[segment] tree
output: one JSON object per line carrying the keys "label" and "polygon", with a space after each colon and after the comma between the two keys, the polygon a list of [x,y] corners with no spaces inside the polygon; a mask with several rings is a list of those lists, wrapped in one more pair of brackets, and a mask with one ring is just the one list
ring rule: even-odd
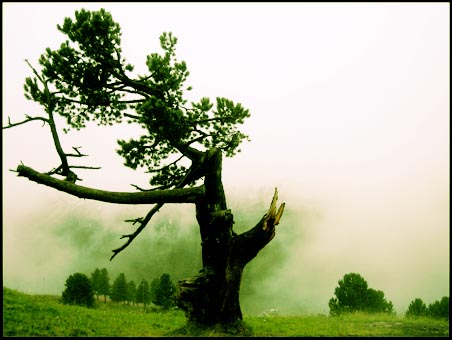
{"label": "tree", "polygon": [[362,311],[374,313],[378,312],[393,313],[393,303],[384,299],[384,292],[368,288],[368,284],[366,281],[360,274],[354,273],[350,273],[343,276],[343,279],[338,281],[339,286],[335,288],[335,296],[337,297],[329,299],[330,315],[337,315],[357,311]]}
{"label": "tree", "polygon": [[90,281],[97,298],[97,300],[100,294],[99,289],[100,291],[100,276],[101,274],[99,269],[97,267],[91,275],[91,277]]}
{"label": "tree", "polygon": [[424,302],[419,298],[417,298],[410,302],[406,315],[408,317],[413,317],[426,316],[428,311],[427,307]]}
{"label": "tree", "polygon": [[72,304],[90,307],[94,307],[94,292],[93,288],[89,279],[85,274],[80,273],[76,273],[69,276],[66,281],[65,285],[65,289],[62,293],[62,302],[65,304]]}
{"label": "tree", "polygon": [[113,283],[111,291],[111,300],[115,302],[125,302],[127,299],[127,281],[124,273],[120,273]]}
{"label": "tree", "polygon": [[146,309],[146,304],[150,303],[151,301],[151,294],[148,282],[147,281],[143,279],[140,283],[137,289],[137,297],[136,302],[139,303],[143,303],[143,308]]}
{"label": "tree", "polygon": [[393,305],[391,301],[386,300],[382,291],[369,288],[366,293],[365,303],[364,304],[364,310],[371,313],[377,313],[381,312],[386,313],[393,313]]}
{"label": "tree", "polygon": [[160,280],[159,278],[155,278],[151,281],[150,294],[150,298],[152,302],[156,300],[156,296],[159,284],[160,284]]}
{"label": "tree", "polygon": [[155,287],[154,296],[152,302],[159,306],[162,306],[165,310],[175,305],[174,300],[175,296],[176,288],[172,282],[169,274],[162,274],[158,283]]}
{"label": "tree", "polygon": [[428,315],[429,315],[435,318],[440,318],[449,319],[449,297],[444,296],[440,301],[436,301],[431,304],[429,304],[428,309]]}
{"label": "tree", "polygon": [[106,298],[110,291],[110,287],[109,278],[108,272],[106,268],[103,268],[100,272],[99,282],[98,285],[99,293],[103,295],[104,295],[104,303],[106,303]]}
{"label": "tree", "polygon": [[[38,116],[26,116],[23,121],[9,123],[3,128],[12,128],[25,123],[37,121],[48,125],[61,163],[45,174],[23,164],[17,165],[17,175],[81,198],[120,204],[155,204],[145,216],[129,219],[137,228],[133,233],[121,236],[127,241],[113,252],[112,259],[132,243],[165,203],[189,203],[195,205],[202,243],[202,269],[193,278],[179,281],[177,304],[186,311],[188,320],[205,325],[241,323],[242,315],[239,300],[240,285],[244,268],[273,238],[284,209],[284,203],[277,208],[278,195],[276,189],[269,209],[255,226],[240,234],[233,231],[234,217],[228,206],[222,182],[222,156],[231,157],[238,153],[241,142],[249,138],[237,129],[249,115],[249,110],[227,98],[217,97],[214,103],[205,97],[196,102],[188,102],[183,95],[192,88],[184,85],[189,73],[185,61],[177,61],[175,51],[177,38],[170,33],[164,33],[159,37],[163,54],[153,53],[147,56],[146,64],[149,72],[144,75],[133,75],[133,65],[126,63],[121,50],[120,27],[105,10],[89,11],[83,9],[75,12],[75,19],[67,18],[56,28],[68,37],[57,50],[47,48],[39,59],[40,71],[27,62],[34,75],[25,80],[25,96],[43,106],[44,115]],[[74,171],[98,168],[72,164],[71,159],[86,157],[77,146],[72,153],[63,149],[55,115],[62,116],[66,123],[63,132],[82,129],[90,120],[102,125],[118,124],[126,121],[142,128],[142,135],[130,140],[118,140],[118,154],[124,158],[125,165],[133,169],[143,168],[151,174],[149,189],[135,186],[136,192],[113,192],[77,185],[81,177]]]}
{"label": "tree", "polygon": [[137,288],[135,282],[132,280],[127,283],[127,301],[132,303],[132,306],[135,302],[136,304]]}

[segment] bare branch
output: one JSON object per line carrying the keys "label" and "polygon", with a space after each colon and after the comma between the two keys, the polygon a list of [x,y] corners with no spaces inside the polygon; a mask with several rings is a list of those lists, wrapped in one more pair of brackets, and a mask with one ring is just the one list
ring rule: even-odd
{"label": "bare branch", "polygon": [[[120,238],[128,238],[127,242],[125,244],[118,248],[113,250],[113,254],[110,259],[110,261],[120,252],[128,246],[138,235],[146,226],[147,224],[155,213],[159,211],[159,210],[163,205],[163,203],[158,203],[151,209],[145,217],[145,218],[140,220],[140,225],[137,229],[133,234],[125,235],[124,235]],[[135,219],[138,220],[140,219]]]}
{"label": "bare branch", "polygon": [[[59,97],[63,100],[67,102],[83,105],[89,105],[84,102],[79,100],[78,100],[65,97]],[[129,104],[138,103],[143,101],[143,99],[134,99],[136,100],[131,100],[117,101],[118,103]],[[102,106],[107,106],[111,105],[111,102],[109,101],[105,101],[101,102],[96,102],[95,105]]]}
{"label": "bare branch", "polygon": [[96,170],[101,169],[101,167],[85,166],[70,165],[69,168],[87,169],[92,169]]}
{"label": "bare branch", "polygon": [[[131,222],[132,224],[133,225],[134,225],[139,222],[140,224],[143,220],[143,219],[141,216],[140,218],[132,219],[125,220],[125,222]],[[123,238],[122,236],[121,238]]]}
{"label": "bare branch", "polygon": [[81,198],[120,204],[144,204],[167,203],[194,203],[204,195],[204,186],[188,188],[179,188],[167,190],[143,192],[115,192],[95,189],[77,185],[68,181],[55,178],[46,174],[40,173],[33,169],[20,164],[17,168],[18,176],[23,176],[34,182],[45,185],[72,195]]}
{"label": "bare branch", "polygon": [[66,154],[66,157],[86,157],[89,155],[83,154],[77,149],[82,148],[80,147],[72,147],[76,152],[76,154]]}
{"label": "bare branch", "polygon": [[[160,202],[151,209],[148,213],[145,218],[141,220],[139,218],[131,221],[139,221],[140,225],[134,233],[128,235],[124,235],[120,238],[128,238],[128,241],[124,245],[112,251],[114,253],[110,259],[111,260],[120,252],[128,246],[135,238],[146,226],[149,222],[153,215],[162,207],[164,202]],[[203,157],[199,162],[193,162],[186,174],[175,186],[176,189],[171,190],[189,190],[187,189],[178,189],[182,188],[189,183],[198,179],[203,175]],[[201,186],[202,192],[202,196],[204,196],[204,186]],[[147,191],[149,194],[156,191]]]}
{"label": "bare branch", "polygon": [[179,157],[179,158],[172,162],[162,167],[157,169],[153,169],[148,171],[145,172],[147,173],[152,173],[161,171],[175,164],[179,161],[184,157],[186,157],[183,155]]}
{"label": "bare branch", "polygon": [[9,116],[8,119],[8,125],[2,128],[5,129],[13,127],[24,124],[31,121],[40,120],[44,122],[49,124],[49,119],[42,117],[36,116],[38,117],[33,117],[26,115],[26,119],[20,122],[15,123],[11,123],[10,118]]}
{"label": "bare branch", "polygon": [[124,116],[130,118],[139,120],[137,119],[140,119],[140,117],[136,115],[128,113],[124,113]]}

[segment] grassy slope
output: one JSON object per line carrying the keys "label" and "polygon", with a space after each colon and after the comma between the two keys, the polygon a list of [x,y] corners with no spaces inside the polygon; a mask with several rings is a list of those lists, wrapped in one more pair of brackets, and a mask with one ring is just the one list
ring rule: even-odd
{"label": "grassy slope", "polygon": [[[164,313],[155,312],[145,313],[141,307],[113,304],[100,302],[97,308],[93,309],[75,306],[62,305],[56,296],[28,295],[3,287],[3,336],[125,336],[129,337],[138,336],[211,336],[226,335],[220,330],[211,330],[187,329],[184,314],[178,310]],[[425,318],[415,319],[384,315],[351,314],[343,317],[311,316],[281,316],[265,317],[245,316],[244,320],[247,327],[244,335],[261,336],[449,336],[449,325],[448,321]]]}

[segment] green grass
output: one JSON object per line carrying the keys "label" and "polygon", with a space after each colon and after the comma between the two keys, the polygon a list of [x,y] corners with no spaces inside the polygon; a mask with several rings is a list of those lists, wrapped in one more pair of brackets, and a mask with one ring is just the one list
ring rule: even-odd
{"label": "green grass", "polygon": [[[62,305],[58,296],[42,295],[28,295],[3,287],[3,336],[112,336],[131,337],[146,336],[150,337],[213,336],[231,335],[232,333],[218,328],[210,329],[201,329],[187,326],[184,314],[180,311],[159,312],[155,311],[146,313],[141,306],[133,306],[99,301],[96,308]],[[428,318],[411,319],[403,317],[380,314],[355,313],[338,317],[330,317],[323,315],[281,316],[261,317],[244,315],[244,327],[239,335],[260,337],[273,336],[333,336],[426,336],[449,336],[449,320],[439,320]]]}

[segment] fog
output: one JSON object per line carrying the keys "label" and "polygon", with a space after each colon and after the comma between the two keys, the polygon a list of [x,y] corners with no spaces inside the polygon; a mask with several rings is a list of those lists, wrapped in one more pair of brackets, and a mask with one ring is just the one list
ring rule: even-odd
{"label": "fog", "polygon": [[[242,312],[255,314],[274,307],[282,313],[326,313],[338,281],[349,272],[361,273],[371,288],[382,290],[398,312],[403,314],[414,297],[429,303],[449,295],[449,204],[450,78],[449,3],[321,4],[191,4],[85,3],[84,9],[105,8],[121,26],[123,54],[143,74],[145,55],[159,51],[158,38],[163,31],[171,31],[178,38],[177,57],[186,61],[191,74],[186,83],[194,88],[189,98],[224,96],[241,103],[252,113],[242,128],[252,139],[243,145],[241,154],[223,160],[223,179],[229,206],[234,214],[236,231],[241,232],[253,227],[267,210],[276,186],[287,207],[274,238],[245,269],[241,291]],[[16,176],[11,170],[21,163],[46,172],[59,164],[48,129],[35,122],[2,131],[3,151],[3,285],[29,293],[61,294],[67,276],[77,271],[89,274],[96,268],[108,268],[111,282],[121,271],[129,279],[149,281],[167,271],[175,280],[195,275],[201,267],[199,233],[192,205],[165,205],[133,243],[110,262],[111,251],[124,243],[119,237],[135,229],[123,220],[142,216],[149,210],[149,206],[122,206],[79,199]],[[41,108],[23,98],[23,80],[32,74],[24,59],[37,66],[37,60],[46,47],[57,48],[64,38],[55,27],[67,16],[72,17],[81,4],[8,4],[3,4],[3,124],[22,120],[25,114],[41,115]],[[102,170],[80,171],[81,185],[108,190],[132,191],[130,184],[146,186],[147,178],[142,172],[126,169],[116,152],[116,139],[126,139],[138,132],[128,127],[92,127],[62,136],[63,147],[82,146],[81,152],[91,155],[76,164],[102,166]]]}

